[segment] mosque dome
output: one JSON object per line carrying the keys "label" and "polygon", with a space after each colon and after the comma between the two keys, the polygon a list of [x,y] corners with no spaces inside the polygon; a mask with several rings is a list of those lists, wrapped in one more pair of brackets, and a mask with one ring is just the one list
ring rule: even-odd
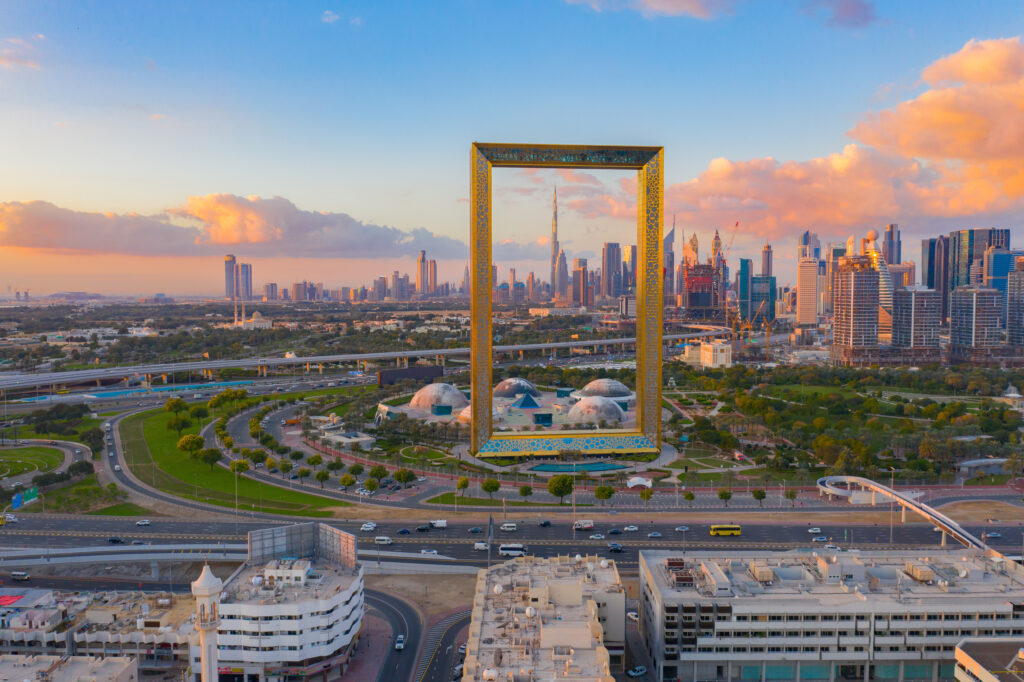
{"label": "mosque dome", "polygon": [[572,406],[567,415],[567,423],[596,423],[602,420],[609,422],[622,422],[626,415],[616,402],[608,397],[598,396],[589,396],[582,399]]}
{"label": "mosque dome", "polygon": [[493,397],[500,398],[513,398],[520,394],[528,394],[532,396],[537,396],[541,393],[532,383],[525,379],[518,377],[512,377],[503,380],[495,386],[493,393]]}
{"label": "mosque dome", "polygon": [[609,398],[630,397],[634,394],[628,387],[618,380],[607,378],[602,378],[591,381],[583,388],[576,393],[583,397],[597,396]]}
{"label": "mosque dome", "polygon": [[255,320],[262,319],[262,314],[258,311],[254,311],[251,316],[251,319]]}
{"label": "mosque dome", "polygon": [[450,384],[444,383],[434,383],[425,386],[416,392],[409,404],[410,407],[423,410],[430,410],[433,405],[445,405],[450,406],[454,409],[467,406],[469,402],[461,390]]}

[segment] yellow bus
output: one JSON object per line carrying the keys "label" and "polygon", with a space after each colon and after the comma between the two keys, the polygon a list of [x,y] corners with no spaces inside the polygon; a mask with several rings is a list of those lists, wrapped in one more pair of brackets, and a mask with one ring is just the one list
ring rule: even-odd
{"label": "yellow bus", "polygon": [[710,526],[710,535],[715,536],[741,535],[741,526],[737,524],[714,524]]}

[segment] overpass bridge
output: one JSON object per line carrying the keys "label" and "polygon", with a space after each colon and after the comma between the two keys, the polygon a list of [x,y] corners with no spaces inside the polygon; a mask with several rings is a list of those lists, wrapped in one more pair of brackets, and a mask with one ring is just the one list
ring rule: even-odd
{"label": "overpass bridge", "polygon": [[912,497],[864,477],[838,475],[819,478],[817,484],[820,495],[828,495],[831,500],[834,496],[852,500],[859,494],[870,495],[870,504],[875,505],[879,495],[893,503],[901,506],[901,521],[905,521],[907,509],[924,517],[942,532],[942,545],[946,544],[947,535],[969,548],[983,550],[988,548],[986,542],[965,530],[955,521],[927,505],[917,501]]}
{"label": "overpass bridge", "polygon": [[[323,364],[392,361],[407,364],[410,358],[432,358],[439,362],[448,357],[469,356],[471,350],[468,346],[459,348],[413,349],[394,351],[287,357],[257,357],[234,359],[145,364],[128,366],[45,373],[15,374],[0,376],[0,390],[42,387],[51,387],[181,373],[194,373],[203,374],[222,369],[255,369],[263,374],[270,368],[295,365],[322,368]],[[494,353],[522,354],[527,351],[549,351],[556,353],[560,349],[621,347],[635,346],[635,337],[615,338],[494,346]],[[711,325],[691,325],[700,331],[687,333],[663,335],[664,343],[729,335],[730,328]]]}

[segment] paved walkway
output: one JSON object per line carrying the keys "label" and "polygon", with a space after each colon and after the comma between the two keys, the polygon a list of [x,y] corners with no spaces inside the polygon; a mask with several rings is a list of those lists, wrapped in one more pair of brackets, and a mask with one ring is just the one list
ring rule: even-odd
{"label": "paved walkway", "polygon": [[374,680],[380,678],[382,666],[386,659],[393,640],[393,633],[389,623],[374,613],[372,609],[368,609],[363,623],[363,627],[351,661],[346,672],[341,678],[342,680],[363,681]]}

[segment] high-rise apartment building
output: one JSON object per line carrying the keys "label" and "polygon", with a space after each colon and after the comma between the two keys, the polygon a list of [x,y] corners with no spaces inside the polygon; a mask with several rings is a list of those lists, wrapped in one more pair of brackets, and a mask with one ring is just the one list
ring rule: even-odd
{"label": "high-rise apartment building", "polygon": [[739,268],[737,276],[737,299],[739,307],[739,314],[742,320],[749,320],[752,314],[751,305],[752,260],[741,258],[739,261]]}
{"label": "high-rise apartment building", "polygon": [[958,349],[976,349],[997,347],[1001,342],[1001,331],[999,326],[1000,294],[995,289],[973,286],[962,286],[954,289],[951,295],[950,312],[950,343],[951,355]]}
{"label": "high-rise apartment building", "polygon": [[812,257],[802,257],[798,265],[797,306],[796,325],[816,325],[818,320],[818,281],[819,259]]}
{"label": "high-rise apartment building", "polygon": [[772,276],[773,258],[773,254],[771,244],[766,242],[762,250],[762,257],[761,276]]}
{"label": "high-rise apartment building", "polygon": [[550,281],[552,297],[557,298],[562,289],[560,285],[559,274],[559,260],[561,256],[561,252],[558,240],[557,225],[558,216],[557,211],[557,186],[553,193],[552,233],[551,240],[551,264],[550,262],[551,277]]}
{"label": "high-rise apartment building", "polygon": [[888,264],[888,269],[892,282],[893,291],[910,286],[916,284],[916,268],[914,262],[907,262],[898,264]]}
{"label": "high-rise apartment building", "polygon": [[798,259],[811,258],[818,260],[821,256],[820,241],[817,235],[809,231],[805,231],[800,237],[798,241]]}
{"label": "high-rise apartment building", "polygon": [[622,262],[622,251],[619,243],[606,242],[602,248],[601,296],[607,299],[619,297],[623,292],[623,286],[620,263]]}
{"label": "high-rise apartment building", "polygon": [[431,295],[437,295],[437,260],[430,260],[428,263],[427,292]]}
{"label": "high-rise apartment building", "polygon": [[264,285],[263,300],[269,302],[278,300],[278,287],[276,283],[268,283]]}
{"label": "high-rise apartment building", "polygon": [[1007,274],[1007,303],[1006,307],[1007,335],[1009,345],[1016,347],[1024,347],[1024,257],[1018,257],[1015,264],[1015,269]]}
{"label": "high-rise apartment building", "polygon": [[1010,229],[984,228],[977,228],[954,231],[949,234],[949,250],[947,259],[949,274],[949,287],[951,291],[958,287],[973,284],[980,284],[980,281],[971,282],[972,267],[983,262],[985,251],[990,247],[1009,249],[1010,245]]}
{"label": "high-rise apartment building", "polygon": [[585,307],[593,305],[590,284],[588,276],[588,266],[587,259],[583,258],[574,258],[572,276],[572,296],[571,300],[573,305]]}
{"label": "high-rise apartment building", "polygon": [[886,262],[891,265],[900,263],[902,262],[901,241],[900,231],[897,224],[888,224],[883,235],[882,246],[882,254]]}
{"label": "high-rise apartment building", "polygon": [[637,245],[629,245],[624,258],[624,262],[625,270],[629,273],[623,279],[623,290],[636,287],[636,275],[638,258]]}
{"label": "high-rise apartment building", "polygon": [[751,278],[750,291],[750,315],[756,325],[774,321],[776,315],[777,299],[777,285],[775,276],[756,275]]}
{"label": "high-rise apartment building", "polygon": [[234,300],[236,296],[236,260],[234,255],[229,254],[225,256],[224,272],[225,278],[225,299],[230,300]]}
{"label": "high-rise apartment building", "polygon": [[672,228],[664,237],[663,242],[663,264],[664,270],[663,295],[666,302],[674,301],[676,289],[673,274],[675,270],[674,246],[675,234],[675,224]]}
{"label": "high-rise apartment building", "polygon": [[375,301],[384,301],[387,297],[388,284],[386,276],[381,276],[374,279],[371,292],[372,300]]}
{"label": "high-rise apartment building", "polygon": [[879,289],[879,273],[868,256],[844,256],[839,259],[835,280],[832,361],[838,364],[858,363],[863,355],[871,353],[878,345]]}
{"label": "high-rise apartment building", "polygon": [[902,348],[939,348],[939,297],[936,291],[916,284],[894,290],[892,328],[892,346]]}
{"label": "high-rise apartment building", "polygon": [[1001,306],[1001,324],[1005,324],[1007,311],[1006,312],[1008,283],[1008,276],[1015,268],[1017,260],[1020,256],[1024,256],[1024,251],[1014,250],[998,247],[988,247],[985,252],[982,265],[982,285],[988,288],[993,288],[1000,292]]}
{"label": "high-rise apartment building", "polygon": [[559,250],[556,265],[556,280],[555,298],[561,301],[567,300],[569,292],[569,276],[566,257],[564,250]]}
{"label": "high-rise apartment building", "polygon": [[416,293],[420,295],[427,293],[428,281],[428,262],[426,258],[425,250],[420,250],[417,259],[416,266],[415,283]]}
{"label": "high-rise apartment building", "polygon": [[238,278],[237,280],[239,289],[238,294],[238,299],[247,301],[253,298],[252,294],[253,290],[252,281],[252,268],[251,264],[245,263],[238,263]]}

